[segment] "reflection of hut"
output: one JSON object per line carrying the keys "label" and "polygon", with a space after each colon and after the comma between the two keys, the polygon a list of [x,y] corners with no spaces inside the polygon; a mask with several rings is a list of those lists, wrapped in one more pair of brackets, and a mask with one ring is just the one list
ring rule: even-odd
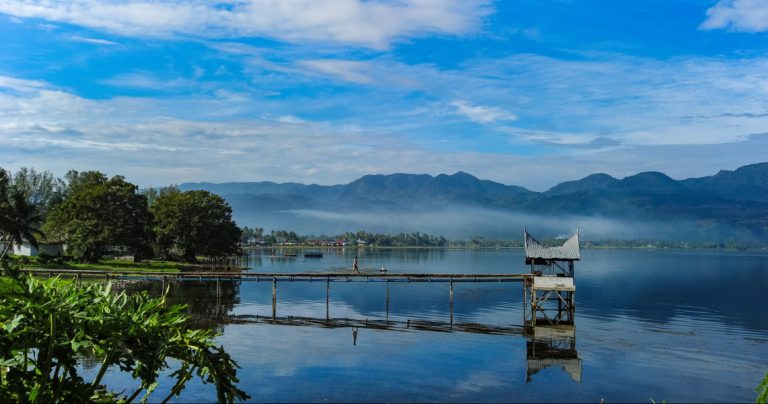
{"label": "reflection of hut", "polygon": [[573,325],[560,325],[556,326],[540,326],[534,327],[533,338],[527,342],[527,357],[526,382],[530,382],[533,375],[546,368],[558,366],[569,375],[574,381],[581,382],[581,375],[582,363],[578,356],[575,345],[575,329]]}
{"label": "reflection of hut", "polygon": [[575,286],[573,281],[574,273],[574,262],[580,260],[579,243],[579,235],[578,231],[561,245],[557,246],[546,246],[535,239],[525,230],[524,235],[526,265],[530,265],[532,277],[525,280],[524,293],[524,305],[530,304],[530,310],[525,309],[525,319],[526,325],[536,325],[539,314],[543,315],[543,320],[553,324],[573,324]]}

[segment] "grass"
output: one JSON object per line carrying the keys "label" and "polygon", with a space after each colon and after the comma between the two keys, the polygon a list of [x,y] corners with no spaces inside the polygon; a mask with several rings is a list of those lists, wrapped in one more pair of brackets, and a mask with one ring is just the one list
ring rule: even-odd
{"label": "grass", "polygon": [[73,262],[67,263],[70,269],[87,270],[126,271],[149,272],[170,272],[168,273],[178,272],[189,266],[178,262],[162,261],[144,261],[135,263],[115,260],[103,260],[96,263],[77,263]]}
{"label": "grass", "polygon": [[11,260],[20,264],[22,268],[62,269],[79,270],[113,271],[120,272],[159,272],[176,273],[191,267],[189,264],[167,261],[151,261],[131,262],[119,260],[102,260],[96,263],[81,263],[67,260],[57,259],[42,260],[37,257],[29,257],[11,256]]}

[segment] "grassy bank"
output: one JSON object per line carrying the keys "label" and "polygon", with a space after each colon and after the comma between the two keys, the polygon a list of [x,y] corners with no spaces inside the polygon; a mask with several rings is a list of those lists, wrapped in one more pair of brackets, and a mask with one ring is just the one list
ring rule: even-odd
{"label": "grassy bank", "polygon": [[41,259],[38,257],[31,257],[11,256],[11,260],[17,263],[23,268],[61,269],[80,270],[115,271],[126,272],[161,272],[176,273],[186,269],[194,268],[194,266],[177,262],[148,260],[139,262],[131,262],[119,260],[102,260],[96,263],[80,263],[59,258],[45,259]]}

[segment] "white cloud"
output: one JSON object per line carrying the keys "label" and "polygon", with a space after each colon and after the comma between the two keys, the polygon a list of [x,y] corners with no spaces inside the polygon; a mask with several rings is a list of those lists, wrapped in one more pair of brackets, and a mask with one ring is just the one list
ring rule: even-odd
{"label": "white cloud", "polygon": [[327,75],[347,81],[359,84],[371,84],[375,82],[369,74],[372,66],[369,63],[360,61],[334,60],[326,59],[328,60],[304,60],[299,62],[300,65],[309,69],[310,71]]}
{"label": "white cloud", "polygon": [[735,31],[752,32],[757,32],[768,31],[768,1],[764,0],[720,0],[717,4],[707,10],[707,18],[701,25],[701,29],[730,29]]}
{"label": "white cloud", "polygon": [[111,86],[116,87],[151,90],[170,90],[184,88],[188,88],[194,86],[194,81],[183,77],[163,78],[148,72],[136,71],[135,72],[125,73],[101,81],[101,83]]}
{"label": "white cloud", "polygon": [[88,43],[98,45],[105,45],[110,46],[117,45],[119,43],[103,39],[97,38],[84,37],[76,35],[72,35],[65,38],[69,40],[76,42]]}
{"label": "white cloud", "polygon": [[[542,190],[557,182],[603,171],[618,177],[648,170],[662,170],[678,178],[708,174],[765,159],[766,137],[749,136],[768,128],[768,58],[735,59],[699,58],[660,60],[609,55],[587,56],[566,60],[530,55],[515,55],[499,59],[479,59],[450,70],[428,65],[407,65],[384,58],[366,61],[358,70],[335,70],[325,65],[325,73],[286,58],[279,67],[289,67],[278,74],[269,71],[248,85],[208,82],[212,87],[195,87],[183,97],[88,99],[41,81],[0,76],[0,161],[8,168],[31,165],[63,174],[68,169],[101,169],[113,174],[123,174],[144,186],[190,181],[265,180],[328,183],[346,182],[365,174],[399,171],[436,174],[464,170],[480,177]],[[327,92],[320,98],[291,95],[287,98],[266,96],[270,88],[291,88],[323,75],[336,78],[357,72],[376,78],[361,91]],[[516,146],[503,143],[510,138],[519,143],[551,145],[543,158],[521,156]],[[468,137],[462,124],[467,113],[477,120],[497,123]],[[510,110],[519,115],[513,126],[501,120]],[[300,117],[328,116],[333,122],[303,121]],[[163,83],[140,78],[132,83],[155,86]],[[393,78],[408,78],[409,82],[398,82]],[[420,87],[415,93],[411,82]]]}
{"label": "white cloud", "polygon": [[283,115],[276,118],[276,121],[283,123],[294,124],[299,124],[304,123],[306,122],[302,119],[298,117],[291,115]]}
{"label": "white cloud", "polygon": [[22,79],[6,76],[0,76],[0,89],[11,90],[15,92],[25,92],[36,91],[42,88],[48,87],[49,85],[42,81]]}
{"label": "white cloud", "polygon": [[479,28],[482,19],[492,11],[487,0],[381,0],[375,1],[353,0],[259,0],[222,2],[167,0],[152,2],[147,1],[61,0],[10,0],[0,2],[0,13],[26,18],[41,18],[49,21],[69,23],[122,35],[145,37],[195,36],[212,37],[267,37],[296,42],[307,41],[340,43],[382,49],[399,39],[434,34],[460,35],[472,32]]}
{"label": "white cloud", "polygon": [[498,107],[482,106],[472,105],[465,101],[461,100],[456,100],[451,103],[456,109],[456,113],[463,115],[475,122],[482,123],[492,123],[498,121],[508,121],[517,120],[516,116]]}

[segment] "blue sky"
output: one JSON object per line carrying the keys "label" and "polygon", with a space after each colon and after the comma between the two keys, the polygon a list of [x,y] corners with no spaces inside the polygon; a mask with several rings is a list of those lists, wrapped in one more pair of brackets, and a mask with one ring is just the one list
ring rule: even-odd
{"label": "blue sky", "polygon": [[98,169],[145,186],[192,181],[290,181],[326,184],[345,183],[365,174],[403,172],[438,174],[465,171],[482,178],[543,190],[559,182],[601,171],[619,177],[642,171],[663,171],[676,178],[708,175],[768,159],[768,0],[522,1],[458,0],[399,0],[101,1],[5,0],[0,7],[0,167],[32,166],[62,175],[69,169]]}

